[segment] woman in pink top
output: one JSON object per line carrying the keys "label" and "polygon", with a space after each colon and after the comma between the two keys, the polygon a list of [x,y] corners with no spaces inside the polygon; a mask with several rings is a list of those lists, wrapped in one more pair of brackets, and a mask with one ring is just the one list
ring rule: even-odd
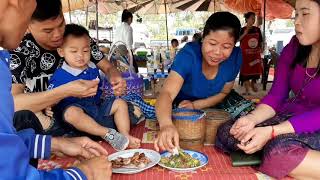
{"label": "woman in pink top", "polygon": [[[320,92],[320,0],[296,0],[296,14],[295,23],[296,35],[284,49],[280,57],[273,86],[269,93],[262,101],[255,110],[235,121],[230,121],[221,126],[218,131],[216,146],[227,152],[238,150],[243,150],[246,154],[251,154],[263,149],[263,161],[259,169],[261,172],[277,178],[281,178],[288,175],[298,179],[320,179]],[[294,93],[294,97],[289,97],[290,91]]]}

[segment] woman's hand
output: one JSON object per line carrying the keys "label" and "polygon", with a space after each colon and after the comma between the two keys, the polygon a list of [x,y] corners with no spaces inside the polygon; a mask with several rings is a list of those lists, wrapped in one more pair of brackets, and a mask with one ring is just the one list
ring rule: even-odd
{"label": "woman's hand", "polygon": [[173,125],[166,125],[168,126],[163,126],[160,130],[156,139],[154,143],[154,146],[157,151],[162,150],[167,150],[170,152],[172,152],[174,148],[178,148],[179,150],[179,135],[177,130],[175,126]]}
{"label": "woman's hand", "polygon": [[73,138],[52,138],[51,148],[52,152],[58,155],[65,155],[70,156],[79,157],[82,159],[89,159],[96,156],[106,155],[108,154],[106,150],[99,144],[86,137],[77,137]]}
{"label": "woman's hand", "polygon": [[242,117],[237,120],[233,125],[230,130],[230,134],[234,136],[237,140],[242,141],[246,134],[255,127],[256,123],[255,123],[253,115],[249,114],[247,115]]}
{"label": "woman's hand", "polygon": [[241,142],[241,144],[236,145],[247,154],[252,154],[262,149],[265,145],[271,138],[272,130],[272,126],[268,126],[264,127],[258,127],[253,129],[247,133]]}
{"label": "woman's hand", "polygon": [[184,100],[181,102],[180,103],[178,106],[179,108],[194,109],[195,109],[193,102],[188,100]]}
{"label": "woman's hand", "polygon": [[114,77],[110,77],[110,82],[112,86],[113,92],[114,90],[114,95],[116,96],[120,96],[125,94],[126,93],[127,83],[126,85],[126,80],[124,79],[120,76],[116,76]]}

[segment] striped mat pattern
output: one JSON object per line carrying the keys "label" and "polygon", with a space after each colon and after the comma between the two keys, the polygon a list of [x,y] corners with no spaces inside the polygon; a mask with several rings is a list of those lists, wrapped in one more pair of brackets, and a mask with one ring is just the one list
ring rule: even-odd
{"label": "striped mat pattern", "polygon": [[[165,169],[159,166],[156,166],[140,173],[128,175],[118,174],[113,174],[112,180],[146,180],[150,179],[165,180],[207,180],[270,180],[271,178],[261,173],[257,172],[254,168],[250,167],[232,167],[230,157],[211,146],[205,146],[201,151],[209,157],[209,161],[208,165],[200,169],[195,172],[183,173],[176,173]],[[60,157],[52,156],[51,160],[41,160],[38,168],[44,170],[49,170],[55,168],[67,168],[78,162],[74,159],[69,157]],[[137,126],[132,129],[132,134],[137,137],[142,138],[143,133],[147,131],[145,127],[143,122]],[[115,152],[111,147],[111,146],[104,142],[100,143],[107,149],[110,154]],[[142,148],[153,149],[153,144],[142,144]],[[288,180],[291,178],[286,178],[283,180]]]}

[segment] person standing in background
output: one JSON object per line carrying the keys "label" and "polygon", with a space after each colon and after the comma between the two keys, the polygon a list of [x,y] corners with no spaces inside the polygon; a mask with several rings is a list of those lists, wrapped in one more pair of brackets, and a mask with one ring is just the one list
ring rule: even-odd
{"label": "person standing in background", "polygon": [[181,44],[180,42],[179,47],[178,49],[182,49],[186,44],[187,42],[188,44],[188,36],[184,36],[181,40]]}
{"label": "person standing in background", "polygon": [[179,43],[177,39],[172,39],[171,41],[170,56],[170,60],[173,61],[176,55],[178,49]]}
{"label": "person standing in background", "polygon": [[200,33],[195,33],[192,38],[192,42],[201,42],[202,40],[202,34]]}
{"label": "person standing in background", "polygon": [[243,62],[240,73],[240,81],[243,82],[245,89],[244,95],[250,95],[250,86],[255,93],[259,90],[256,86],[256,81],[259,79],[262,72],[262,62],[261,58],[262,46],[263,41],[261,32],[259,28],[254,25],[256,16],[254,12],[249,12],[244,15],[246,23],[246,26],[241,29],[240,34],[240,46],[242,50],[243,58]]}
{"label": "person standing in background", "polygon": [[[126,9],[124,9],[122,14],[121,21],[121,25],[117,28],[116,32],[115,41],[113,42],[117,42],[120,41],[125,43],[128,49],[129,50],[131,51],[133,58],[133,30],[131,26],[133,19],[133,14]],[[138,69],[137,62],[136,64],[134,57],[133,60],[133,65],[136,73],[137,71],[138,73]]]}

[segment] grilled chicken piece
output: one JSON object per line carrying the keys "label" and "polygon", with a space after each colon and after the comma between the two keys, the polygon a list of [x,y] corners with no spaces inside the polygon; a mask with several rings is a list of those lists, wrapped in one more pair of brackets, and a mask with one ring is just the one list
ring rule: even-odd
{"label": "grilled chicken piece", "polygon": [[138,168],[143,168],[147,166],[147,164],[151,162],[151,160],[144,155],[146,154],[137,152],[131,157],[127,158],[118,157],[117,159],[111,161],[112,163],[112,167],[115,168],[119,168],[127,166],[127,167],[132,166],[134,166]]}

